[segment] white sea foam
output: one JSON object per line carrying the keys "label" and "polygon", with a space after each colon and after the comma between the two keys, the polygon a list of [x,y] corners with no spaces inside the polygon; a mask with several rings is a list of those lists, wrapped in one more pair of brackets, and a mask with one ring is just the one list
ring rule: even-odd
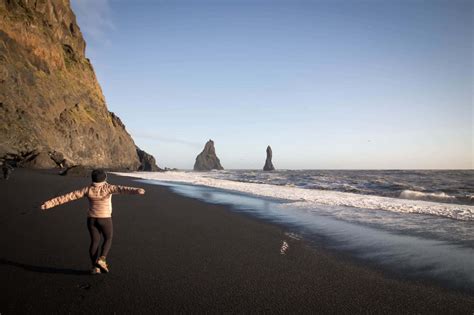
{"label": "white sea foam", "polygon": [[[378,196],[357,194],[344,192],[300,188],[295,187],[232,181],[223,179],[209,178],[206,173],[190,172],[166,172],[162,173],[152,172],[136,172],[134,173],[115,173],[119,175],[128,176],[144,179],[163,181],[206,186],[259,196],[281,199],[292,201],[291,207],[309,209],[314,209],[321,205],[334,206],[343,206],[368,209],[381,210],[403,213],[416,213],[433,215],[468,221],[474,220],[474,206],[433,202],[434,201],[414,200],[393,198]],[[415,192],[411,191],[407,191],[406,195],[413,198]]]}
{"label": "white sea foam", "polygon": [[405,190],[400,193],[400,198],[419,200],[429,200],[444,202],[449,201],[456,200],[456,196],[451,196],[443,192],[435,193],[429,193],[417,191],[409,190]]}

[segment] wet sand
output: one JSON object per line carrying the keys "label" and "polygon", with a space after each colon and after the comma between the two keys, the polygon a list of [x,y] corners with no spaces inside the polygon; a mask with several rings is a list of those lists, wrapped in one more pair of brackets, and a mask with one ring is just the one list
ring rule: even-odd
{"label": "wet sand", "polygon": [[[163,186],[140,184],[127,177],[109,176],[109,183],[143,187],[148,192],[143,196],[113,196],[114,240],[109,257],[111,273],[97,276],[89,275],[88,245],[89,238],[86,226],[87,199],[83,199],[42,212],[39,207],[42,201],[89,184],[89,178],[61,177],[50,171],[34,171],[19,169],[13,172],[10,181],[0,180],[1,209],[0,214],[0,314],[47,313],[92,313],[119,314],[132,313],[149,314],[161,312],[198,312],[339,313],[445,313],[472,314],[474,310],[474,296],[446,289],[420,281],[397,279],[323,249],[310,247],[305,242],[287,238],[281,228],[231,211],[224,206],[209,204],[175,194]],[[283,239],[290,244],[285,256],[279,253]]]}

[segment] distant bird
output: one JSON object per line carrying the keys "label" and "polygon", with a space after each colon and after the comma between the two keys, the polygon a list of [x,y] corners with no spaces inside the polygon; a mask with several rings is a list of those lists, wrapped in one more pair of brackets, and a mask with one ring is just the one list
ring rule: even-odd
{"label": "distant bird", "polygon": [[286,251],[289,247],[288,243],[285,241],[283,241],[280,251],[281,256],[282,255],[285,255]]}

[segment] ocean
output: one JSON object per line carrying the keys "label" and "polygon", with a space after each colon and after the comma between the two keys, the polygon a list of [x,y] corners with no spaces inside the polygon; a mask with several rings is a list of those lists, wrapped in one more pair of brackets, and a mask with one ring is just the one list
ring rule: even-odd
{"label": "ocean", "polygon": [[455,288],[474,292],[474,170],[283,170],[268,172],[257,170],[226,170],[209,172],[175,171],[160,173],[139,172],[119,174],[136,177],[145,182],[167,186],[176,193],[208,202],[229,205],[236,211],[277,224],[285,230],[287,238],[301,239],[319,246],[323,240],[326,247],[347,253],[362,261],[380,266],[405,277],[423,278]]}
{"label": "ocean", "polygon": [[249,170],[233,170],[229,171],[212,172],[204,175],[213,178],[243,182],[296,187],[307,189],[313,189],[346,192],[367,195],[372,195],[399,198],[474,205],[474,171],[468,170],[418,170],[414,171],[402,170],[287,170],[268,172]]}

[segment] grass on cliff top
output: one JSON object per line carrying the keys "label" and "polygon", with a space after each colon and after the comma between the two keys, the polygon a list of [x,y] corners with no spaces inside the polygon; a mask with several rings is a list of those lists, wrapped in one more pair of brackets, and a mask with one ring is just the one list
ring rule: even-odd
{"label": "grass on cliff top", "polygon": [[97,121],[94,117],[97,113],[90,108],[86,106],[82,105],[79,104],[79,105],[73,108],[70,112],[72,117],[77,120],[80,121],[88,120],[95,123]]}

